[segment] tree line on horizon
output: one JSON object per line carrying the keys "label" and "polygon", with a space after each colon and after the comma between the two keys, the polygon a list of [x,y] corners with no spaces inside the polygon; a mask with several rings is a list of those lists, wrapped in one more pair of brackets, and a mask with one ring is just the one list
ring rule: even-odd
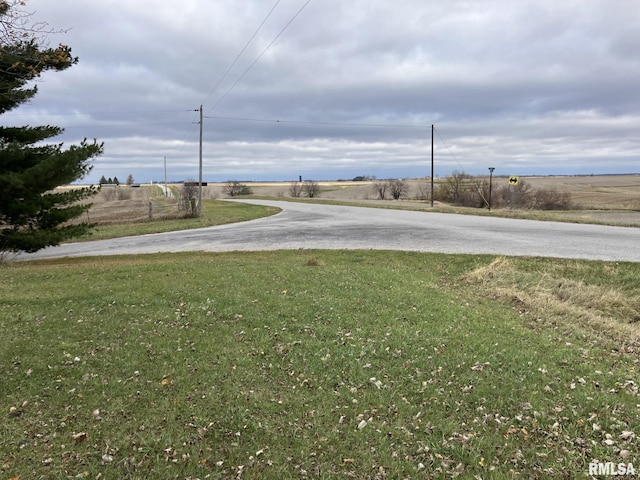
{"label": "tree line on horizon", "polygon": [[[120,185],[120,182],[121,183],[117,177],[118,176],[111,178],[112,177],[107,178],[106,179],[104,175],[100,177],[99,184],[100,185]],[[126,179],[125,184],[126,185],[130,186],[134,184],[135,183],[134,178],[132,174],[129,174]]]}

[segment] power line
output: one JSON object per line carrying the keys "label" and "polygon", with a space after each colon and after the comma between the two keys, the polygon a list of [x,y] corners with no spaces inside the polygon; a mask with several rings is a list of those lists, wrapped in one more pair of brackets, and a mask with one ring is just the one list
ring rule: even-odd
{"label": "power line", "polygon": [[[271,15],[278,5],[281,0],[277,0],[271,9],[255,31],[245,44],[244,46],[236,56],[231,64],[201,104],[201,105],[205,103],[210,98],[230,72],[240,58]],[[194,129],[187,132],[185,141],[188,142],[194,135]],[[192,124],[198,123],[196,120]]]}
{"label": "power line", "polygon": [[[231,86],[208,111],[209,112],[213,111],[231,92],[237,85],[248,73],[253,67],[266,53],[271,47],[308,5],[312,0],[307,0],[303,5],[267,46],[249,66],[238,78]],[[272,9],[268,14],[257,30],[238,55],[228,70],[230,70],[240,56],[245,50],[249,44],[278,5],[280,0],[278,0],[274,5]],[[200,130],[202,133],[202,119],[204,118],[202,114],[202,105],[200,108]],[[214,88],[207,98],[208,99],[221,82],[219,82]]]}
{"label": "power line", "polygon": [[271,119],[246,118],[238,117],[206,116],[204,118],[220,120],[256,122],[265,123],[299,124],[306,125],[346,126],[363,127],[392,128],[427,128],[429,125],[409,124],[386,124],[366,123],[344,122],[316,121],[287,120]]}
{"label": "power line", "polygon": [[[64,113],[38,111],[30,112],[13,112],[5,114],[3,116],[16,118],[37,116],[66,117],[113,115],[167,114],[184,113],[193,111],[192,110],[148,110],[126,111],[79,112],[62,112]],[[175,125],[185,124],[185,122],[177,119],[170,121],[160,121],[154,118],[157,121],[148,122],[132,120],[132,121],[121,119],[113,120],[115,119],[88,119],[86,124],[70,125],[62,125],[63,130],[82,128],[117,129],[128,128],[133,126],[144,127]]]}
{"label": "power line", "polygon": [[73,125],[64,125],[59,128],[67,129],[84,128],[116,129],[131,128],[132,126],[143,127],[161,126],[176,125],[182,125],[186,122],[173,121],[175,122],[164,122],[146,123],[132,122],[120,124],[95,124]]}
{"label": "power line", "polygon": [[445,147],[461,169],[461,170],[465,170],[464,169],[453,152],[451,150],[440,134],[440,132],[434,127],[435,130],[438,135],[438,138],[441,140]]}
{"label": "power line", "polygon": [[87,129],[91,128],[108,129],[122,129],[134,127],[146,127],[176,125],[181,125],[187,122],[176,118],[172,120],[163,121],[157,114],[171,114],[191,112],[192,110],[148,110],[126,111],[77,112],[61,112],[35,111],[9,112],[4,114],[3,117],[10,118],[17,122],[22,121],[20,118],[27,119],[34,117],[94,117],[104,115],[133,115],[150,114],[156,116],[152,119],[146,118],[140,118],[127,120],[123,118],[112,119],[98,118],[76,119],[70,119],[70,121],[77,120],[86,122],[82,124],[75,124],[65,125],[63,120],[61,120],[63,130],[68,130],[82,128]]}
{"label": "power line", "polygon": [[9,112],[2,115],[4,116],[25,116],[38,115],[61,116],[95,115],[119,115],[142,114],[176,113],[192,112],[192,109],[184,110],[149,110],[127,111],[113,111],[91,112],[69,112],[65,113],[37,111]]}
{"label": "power line", "polygon": [[277,0],[271,9],[255,31],[235,58],[231,64],[210,92],[202,103],[206,103],[207,101],[217,89],[230,72],[240,58],[253,40],[262,28],[280,2],[282,0]]}
{"label": "power line", "polygon": [[271,47],[301,13],[307,6],[312,0],[307,0],[306,2],[289,21],[260,54],[238,78],[233,84],[226,92],[208,111],[209,112],[213,111],[231,92],[236,86],[247,74],[253,67],[266,53]]}
{"label": "power line", "polygon": [[[293,125],[345,126],[354,127],[387,128],[414,128],[418,129],[427,128],[428,124],[402,124],[355,122],[321,121],[290,120],[246,117],[210,116],[204,116],[204,118],[223,121],[253,122],[260,123],[271,123]],[[157,110],[119,111],[58,113],[40,112],[8,113],[4,116],[21,117],[40,114],[54,116],[85,116],[108,115],[148,114],[197,112],[199,110],[190,109],[186,110]],[[89,127],[93,126],[103,128],[125,128],[132,125],[143,126],[151,126],[185,124],[194,125],[200,123],[196,121],[188,122],[177,120],[173,121],[148,123],[144,122],[132,122],[124,121],[120,124],[107,124],[96,122],[95,124],[89,123],[82,125],[71,125],[65,126],[62,128],[72,128]],[[439,138],[445,143],[444,141],[438,132]]]}

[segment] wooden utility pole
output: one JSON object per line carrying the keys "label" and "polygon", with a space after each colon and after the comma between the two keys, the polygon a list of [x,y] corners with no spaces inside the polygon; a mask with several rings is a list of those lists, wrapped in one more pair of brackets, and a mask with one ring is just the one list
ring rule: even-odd
{"label": "wooden utility pole", "polygon": [[202,217],[202,184],[203,156],[203,109],[202,104],[199,109],[199,116],[200,114],[199,123],[199,131],[200,135],[199,144],[199,169],[198,208],[198,217]]}

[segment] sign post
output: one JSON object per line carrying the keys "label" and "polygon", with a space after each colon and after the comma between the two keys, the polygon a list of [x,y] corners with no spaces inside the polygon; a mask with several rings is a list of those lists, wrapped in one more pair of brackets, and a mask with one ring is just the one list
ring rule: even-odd
{"label": "sign post", "polygon": [[519,177],[517,176],[509,176],[508,183],[508,200],[509,208],[511,208],[512,204],[512,195],[511,193],[512,187],[520,185],[519,184]]}
{"label": "sign post", "polygon": [[489,193],[488,206],[488,210],[491,211],[492,195],[492,176],[493,172],[495,169],[495,167],[489,167],[490,174]]}

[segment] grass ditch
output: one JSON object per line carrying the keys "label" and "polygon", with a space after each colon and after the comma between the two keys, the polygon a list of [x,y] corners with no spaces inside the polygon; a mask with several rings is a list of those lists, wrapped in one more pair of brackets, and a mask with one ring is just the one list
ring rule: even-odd
{"label": "grass ditch", "polygon": [[160,254],[147,256],[62,259],[8,264],[0,270],[0,371],[4,395],[0,417],[0,474],[7,478],[513,478],[584,477],[592,460],[638,464],[640,414],[637,313],[640,282],[637,264],[395,252],[302,250],[285,252]]}
{"label": "grass ditch", "polygon": [[581,335],[589,339],[608,339],[611,343],[610,348],[630,349],[633,353],[640,344],[640,291],[634,276],[640,276],[640,267],[635,264],[627,264],[622,268],[616,263],[557,262],[526,259],[518,261],[502,257],[467,275],[468,279],[479,285],[494,298],[513,303],[518,309],[520,315],[529,317],[533,322],[544,322],[573,335]]}

